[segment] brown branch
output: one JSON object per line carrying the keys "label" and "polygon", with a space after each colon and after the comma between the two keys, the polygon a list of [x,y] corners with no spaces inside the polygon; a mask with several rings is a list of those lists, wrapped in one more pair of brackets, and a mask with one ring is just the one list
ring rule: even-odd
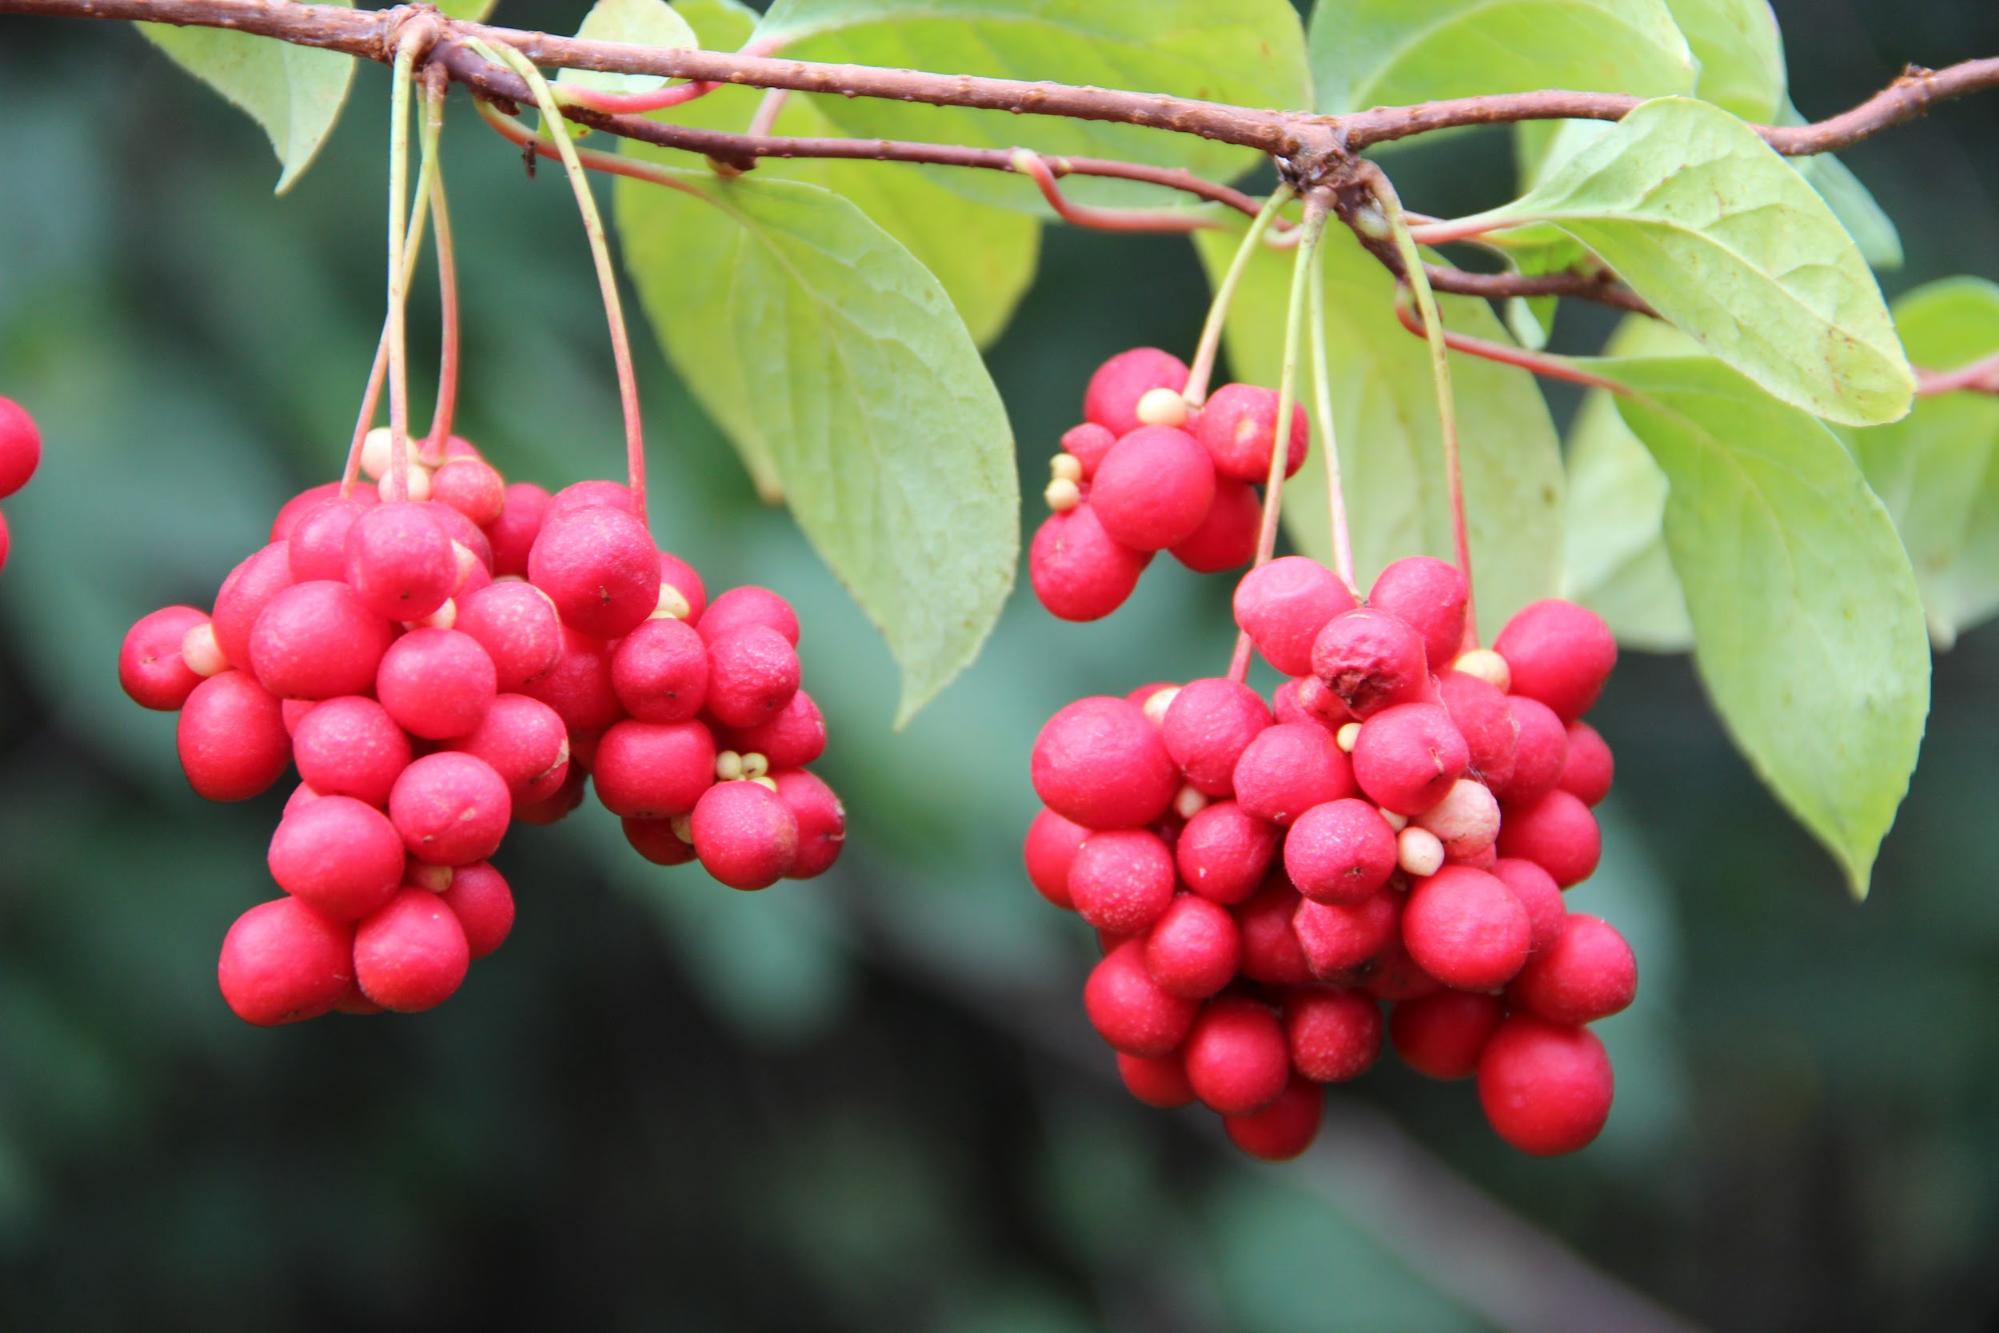
{"label": "brown branch", "polygon": [[[1551,354],[1537,353],[1525,348],[1453,332],[1445,328],[1442,339],[1448,349],[1532,372],[1539,376],[1621,394],[1630,392],[1625,386],[1582,369],[1567,358]],[[1398,320],[1406,331],[1419,338],[1427,336],[1424,327],[1406,299],[1408,288],[1398,285],[1395,310]]]}
{"label": "brown branch", "polygon": [[1636,313],[1650,315],[1657,313],[1640,297],[1606,271],[1592,274],[1571,272],[1540,275],[1474,273],[1442,265],[1426,264],[1425,270],[1433,289],[1496,300],[1517,297],[1578,297]]}

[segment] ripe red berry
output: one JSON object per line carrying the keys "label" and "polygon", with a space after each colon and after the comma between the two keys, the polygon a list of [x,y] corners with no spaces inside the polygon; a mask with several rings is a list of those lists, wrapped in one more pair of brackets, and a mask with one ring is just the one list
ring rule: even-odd
{"label": "ripe red berry", "polygon": [[1237,920],[1224,908],[1194,894],[1178,894],[1151,927],[1144,941],[1146,966],[1157,983],[1171,994],[1201,1000],[1219,992],[1236,976],[1241,946]]}
{"label": "ripe red berry", "polygon": [[1427,973],[1409,955],[1397,931],[1391,935],[1386,945],[1367,966],[1361,985],[1367,994],[1376,999],[1397,1003],[1435,993],[1442,988],[1442,983]]}
{"label": "ripe red berry", "polygon": [[795,611],[786,598],[769,589],[753,585],[745,585],[722,592],[702,614],[696,627],[704,641],[711,645],[719,639],[743,629],[757,626],[774,631],[795,647],[800,642],[801,628]]}
{"label": "ripe red berry", "polygon": [[704,704],[707,712],[726,727],[749,728],[771,721],[791,700],[799,688],[801,669],[796,649],[779,632],[761,625],[750,625],[708,640],[708,673]]}
{"label": "ripe red berry", "polygon": [[398,778],[390,794],[389,814],[409,851],[426,864],[456,866],[489,859],[500,845],[511,817],[512,806],[506,783],[492,767],[476,757],[453,751],[445,751],[416,759]]}
{"label": "ripe red berry", "polygon": [[[664,866],[676,866],[695,860],[695,852],[691,843],[684,841],[674,825],[682,821],[670,819],[638,819],[627,817],[621,820],[621,827],[629,845],[642,857],[651,863]],[[516,819],[532,821],[527,812],[517,810]]]}
{"label": "ripe red berry", "polygon": [[1226,907],[1241,903],[1255,894],[1275,856],[1282,835],[1275,825],[1251,815],[1232,800],[1211,803],[1194,814],[1183,828],[1175,846],[1176,861],[1181,879],[1197,894]]}
{"label": "ripe red berry", "polygon": [[1490,785],[1503,804],[1531,805],[1557,786],[1566,761],[1567,739],[1564,725],[1554,712],[1538,701],[1522,696],[1507,696],[1506,701],[1508,711],[1513,720],[1516,737],[1512,772],[1504,777],[1489,776]]}
{"label": "ripe red berry", "polygon": [[1287,676],[1303,676],[1310,673],[1312,648],[1320,631],[1334,616],[1354,608],[1353,596],[1334,573],[1306,556],[1285,556],[1270,561],[1245,574],[1233,594],[1234,618],[1268,663]]}
{"label": "ripe red berry", "polygon": [[1530,806],[1506,807],[1498,842],[1500,856],[1528,859],[1540,865],[1565,889],[1587,878],[1597,866],[1601,849],[1599,828],[1588,807],[1571,793],[1557,789]]}
{"label": "ripe red berry", "polygon": [[232,924],[222,944],[216,975],[225,1001],[239,1018],[258,1026],[274,1026],[317,1017],[331,1010],[353,982],[353,927],[319,913],[298,899],[286,896],[251,907]]}
{"label": "ripe red berry", "polygon": [[520,691],[551,706],[571,731],[572,750],[578,750],[578,734],[603,729],[622,718],[624,712],[615,691],[610,648],[603,642],[566,626],[562,630],[562,649],[555,666],[545,675],[524,685]]}
{"label": "ripe red berry", "polygon": [[1031,883],[1050,903],[1065,910],[1075,909],[1068,887],[1068,876],[1078,851],[1091,834],[1090,830],[1065,818],[1052,810],[1042,809],[1030,824],[1025,840],[1023,854],[1027,873]]}
{"label": "ripe red berry", "polygon": [[664,818],[691,813],[702,795],[715,783],[716,748],[710,730],[700,721],[664,724],[624,720],[607,729],[598,745],[592,766],[597,794],[606,808],[623,817]]}
{"label": "ripe red berry", "polygon": [[548,706],[523,694],[497,694],[474,728],[452,743],[452,748],[474,756],[488,763],[506,784],[515,805],[531,804],[554,794],[566,780],[570,759],[568,734],[559,716]]}
{"label": "ripe red berry", "polygon": [[1132,938],[1110,949],[1092,970],[1084,988],[1084,1008],[1093,1027],[1107,1044],[1121,1053],[1144,1058],[1164,1057],[1181,1045],[1200,1010],[1200,1002],[1173,996],[1154,982],[1144,964],[1143,942]]}
{"label": "ripe red berry", "polygon": [[1402,908],[1400,895],[1384,890],[1358,902],[1329,904],[1299,898],[1290,924],[1310,976],[1322,980],[1341,980],[1383,953],[1395,935]]}
{"label": "ripe red berry", "polygon": [[1104,457],[1116,443],[1118,436],[1105,427],[1092,422],[1085,422],[1066,431],[1061,438],[1062,450],[1076,459],[1081,471],[1081,480],[1089,480]]}
{"label": "ripe red berry", "polygon": [[1285,872],[1303,896],[1324,903],[1357,903],[1372,897],[1386,885],[1397,864],[1397,835],[1375,807],[1358,799],[1344,798],[1311,807],[1293,823],[1283,842]]}
{"label": "ripe red berry", "polygon": [[1090,379],[1084,396],[1084,416],[1121,438],[1142,424],[1136,414],[1137,404],[1147,391],[1155,388],[1184,389],[1190,371],[1178,357],[1157,348],[1141,347],[1118,353],[1099,366]]}
{"label": "ripe red berry", "polygon": [[1328,621],[1313,641],[1311,671],[1358,719],[1365,719],[1394,704],[1419,701],[1427,691],[1430,679],[1421,634],[1397,616],[1367,606],[1344,612]]}
{"label": "ripe red berry", "polygon": [[294,581],[344,580],[346,571],[346,543],[353,524],[374,505],[373,496],[363,499],[364,492],[348,497],[339,497],[337,492],[298,512],[286,535],[290,575]]}
{"label": "ripe red berry", "polygon": [[1599,732],[1587,723],[1576,721],[1568,726],[1566,755],[1558,786],[1590,806],[1596,805],[1608,794],[1614,779],[1614,762],[1611,750]]}
{"label": "ripe red berry", "polygon": [[180,649],[188,631],[209,621],[207,616],[195,607],[177,605],[161,608],[142,617],[127,631],[118,656],[120,685],[139,706],[158,711],[177,711],[203,679],[188,668]]}
{"label": "ripe red berry", "polygon": [[1196,440],[1185,431],[1166,426],[1142,426],[1121,437],[1097,469],[1090,494],[1090,504],[1111,540],[1143,553],[1165,549],[1191,537],[1206,519],[1214,498],[1215,476],[1212,462]]}
{"label": "ripe red berry", "polygon": [[1250,814],[1284,827],[1314,806],[1353,795],[1354,777],[1346,755],[1340,751],[1333,736],[1320,727],[1303,724],[1281,724],[1268,727],[1257,734],[1243,750],[1232,777],[1237,802]]}
{"label": "ripe red berry", "polygon": [[1183,1054],[1190,1083],[1201,1103],[1223,1115],[1246,1115],[1271,1104],[1283,1091],[1290,1077],[1290,1053],[1284,1030],[1275,1014],[1263,1005],[1243,998],[1223,997],[1207,1003],[1187,1036]]}
{"label": "ripe red berry", "polygon": [[1240,972],[1244,978],[1271,986],[1301,986],[1313,979],[1309,964],[1293,925],[1294,915],[1303,900],[1281,874],[1271,876],[1253,897],[1236,909],[1241,942]]}
{"label": "ripe red berry", "polygon": [[1483,679],[1451,669],[1436,679],[1441,702],[1466,742],[1470,774],[1495,790],[1510,781],[1516,761],[1518,726],[1506,696]]}
{"label": "ripe red berry", "polygon": [[1488,870],[1511,890],[1527,912],[1530,924],[1530,955],[1542,953],[1553,946],[1563,930],[1567,909],[1561,890],[1550,875],[1536,863],[1526,859],[1496,858]]}
{"label": "ripe red berry", "polygon": [[1033,785],[1044,804],[1076,822],[1094,829],[1141,828],[1151,824],[1167,811],[1180,786],[1180,776],[1156,728],[1139,707],[1123,699],[1095,695],[1075,701],[1053,715],[1036,738],[1031,763]]}
{"label": "ripe red berry", "polygon": [[246,671],[225,671],[203,681],[189,695],[179,717],[176,737],[180,762],[194,792],[208,800],[222,802],[247,800],[267,790],[284,772],[291,759],[291,739],[285,732],[279,701],[260,686]]}
{"label": "ripe red berry", "polygon": [[1634,954],[1620,932],[1599,917],[1579,914],[1566,915],[1560,935],[1550,948],[1532,957],[1507,992],[1513,1006],[1553,1023],[1572,1025],[1593,1022],[1624,1010],[1636,996],[1637,968]]}
{"label": "ripe red berry", "polygon": [[1367,604],[1391,614],[1413,627],[1424,641],[1429,669],[1441,674],[1460,653],[1465,635],[1469,585],[1458,567],[1430,556],[1412,556],[1394,561],[1383,569],[1368,593]]}
{"label": "ripe red berry", "polygon": [[[587,784],[585,769],[572,759],[566,776],[554,794],[534,803],[514,806],[515,821],[537,826],[551,825],[565,818],[581,804]],[[641,854],[647,854],[647,849],[640,847]]]}
{"label": "ripe red berry", "polygon": [[[273,520],[267,540],[273,542],[288,540],[302,515],[328,498],[338,497],[342,483],[335,481],[312,486],[294,495],[281,506]],[[365,504],[372,502],[372,493],[362,487],[355,496]]]}
{"label": "ripe red berry", "polygon": [[659,554],[661,582],[660,609],[691,626],[697,625],[705,613],[708,599],[704,581],[692,565],[670,553],[661,550]]}
{"label": "ripe red berry", "polygon": [[1389,1032],[1396,1051],[1406,1065],[1426,1077],[1442,1080],[1468,1079],[1477,1071],[1479,1056],[1504,1016],[1504,1005],[1495,995],[1453,990],[1444,990],[1396,1004],[1390,1016]]}
{"label": "ripe red berry", "polygon": [[1161,1109],[1172,1109],[1192,1104],[1195,1095],[1187,1079],[1183,1063],[1176,1053],[1153,1057],[1139,1057],[1117,1051],[1115,1058],[1120,1077],[1130,1094],[1142,1103]]}
{"label": "ripe red berry", "polygon": [[1256,693],[1243,684],[1224,678],[1203,678],[1181,687],[1166,710],[1160,731],[1169,754],[1195,788],[1211,798],[1230,795],[1235,768],[1245,748],[1272,722],[1270,709]]}
{"label": "ripe red berry", "polygon": [[353,962],[355,979],[368,999],[386,1009],[398,1012],[418,1012],[432,1008],[449,998],[463,982],[471,958],[468,938],[455,912],[439,895],[420,888],[403,888],[384,906],[361,923],[355,931]]}
{"label": "ripe red berry", "polygon": [[0,499],[10,496],[25,486],[37,469],[41,456],[41,441],[38,428],[27,410],[12,399],[0,397]]}
{"label": "ripe red berry", "polygon": [[595,504],[566,513],[552,507],[529,553],[529,580],[552,598],[564,625],[601,639],[613,639],[628,633],[652,615],[659,602],[660,566],[657,552],[643,524],[628,511]]}
{"label": "ripe red berry", "polygon": [[[1278,417],[1278,394],[1269,388],[1232,382],[1216,390],[1203,406],[1193,428],[1220,475],[1243,483],[1263,483],[1269,476]],[[1303,404],[1293,403],[1284,476],[1294,475],[1307,457],[1310,428]]]}
{"label": "ripe red berry", "polygon": [[466,938],[470,960],[475,961],[492,953],[505,941],[515,921],[516,910],[514,898],[505,878],[489,863],[480,862],[455,868],[450,887],[439,896],[458,919]]}
{"label": "ripe red berry", "polygon": [[[212,618],[214,638],[229,666],[246,671],[251,667],[250,644],[252,629],[266,605],[292,583],[287,545],[279,541],[261,549],[236,566],[225,579],[217,595]],[[190,663],[199,670],[202,664]]]}
{"label": "ripe red berry", "polygon": [[327,915],[342,920],[355,920],[368,915],[384,905],[401,884],[406,855],[402,840],[391,821],[378,810],[350,797],[333,795],[313,800],[287,814],[273,835],[268,852],[269,870],[279,886]]}
{"label": "ripe red berry", "polygon": [[475,639],[455,630],[419,628],[399,638],[382,658],[375,681],[378,698],[398,724],[417,738],[442,740],[466,735],[476,727],[497,695],[496,671],[490,657]]}
{"label": "ripe red berry", "polygon": [[551,496],[545,489],[532,483],[517,482],[506,486],[504,503],[499,517],[486,525],[486,533],[493,549],[493,571],[496,576],[525,576],[528,568],[528,557],[551,502]]}
{"label": "ripe red berry", "polygon": [[249,641],[250,666],[264,688],[282,698],[315,700],[367,692],[375,682],[377,669],[395,636],[391,622],[370,610],[346,584],[327,579],[286,586],[271,599],[255,622]]}
{"label": "ripe red berry", "polygon": [[1526,909],[1504,882],[1487,872],[1464,866],[1448,866],[1417,883],[1408,898],[1401,925],[1402,939],[1412,958],[1427,972],[1446,985],[1463,990],[1496,990],[1514,977],[1525,963],[1531,946],[1531,924]]}
{"label": "ripe red berry", "polygon": [[1223,1119],[1224,1128],[1233,1144],[1247,1155],[1268,1161],[1287,1161],[1302,1155],[1315,1139],[1323,1116],[1324,1093],[1318,1084],[1294,1078],[1274,1101],[1260,1110],[1244,1115],[1226,1115]]}
{"label": "ripe red berry", "polygon": [[498,471],[481,459],[470,457],[449,459],[431,475],[431,494],[433,502],[445,505],[464,515],[473,524],[484,527],[497,521],[503,511],[506,497],[506,484]]}
{"label": "ripe red berry", "polygon": [[376,700],[351,695],[314,704],[298,722],[292,736],[293,757],[303,781],[319,794],[349,796],[375,807],[385,806],[396,779],[411,762],[412,750],[408,737]]}
{"label": "ripe red berry", "polygon": [[1147,830],[1117,830],[1091,834],[1072,860],[1067,887],[1076,912],[1094,927],[1127,935],[1143,930],[1160,918],[1174,898],[1175,872],[1173,854],[1161,838]]}
{"label": "ripe red berry", "polygon": [[1198,573],[1214,573],[1246,565],[1255,555],[1261,525],[1261,499],[1252,487],[1245,483],[1219,478],[1207,516],[1193,533],[1170,548],[1170,554],[1184,566]]}
{"label": "ripe red berry", "polygon": [[516,581],[493,583],[457,599],[457,616],[451,628],[477,641],[494,665],[496,688],[502,692],[517,692],[548,675],[560,661],[563,650],[562,627],[553,602],[533,584]]}
{"label": "ripe red berry", "polygon": [[1364,1073],[1378,1060],[1384,1027],[1380,1009],[1374,999],[1353,990],[1315,989],[1294,992],[1286,998],[1284,1012],[1286,1034],[1293,1067],[1299,1076],[1317,1083],[1346,1082]]}
{"label": "ripe red berry", "polygon": [[11,542],[9,531],[3,514],[0,514],[0,569],[4,569]]}
{"label": "ripe red berry", "polygon": [[701,709],[706,696],[709,673],[708,651],[698,633],[688,624],[673,618],[653,618],[638,626],[619,643],[611,659],[612,684],[622,705],[632,717],[649,722],[680,722],[694,717]]}
{"label": "ripe red berry", "polygon": [[1439,803],[1468,768],[1470,751],[1443,706],[1412,702],[1381,711],[1361,726],[1352,755],[1353,778],[1369,799],[1388,810],[1412,817]]}
{"label": "ripe red berry", "polygon": [[1585,1028],[1553,1025],[1523,1013],[1509,1016],[1486,1043],[1477,1070],[1479,1098],[1488,1120],[1502,1139],[1520,1151],[1537,1156],[1556,1155],[1578,1150],[1595,1139],[1607,1119],[1615,1091],[1612,1067],[1599,1039]]}
{"label": "ripe red berry", "polygon": [[1094,621],[1110,614],[1130,596],[1150,557],[1112,541],[1091,505],[1086,502],[1064,512],[1050,514],[1040,525],[1029,548],[1029,578],[1039,601],[1054,617],[1071,622]]}
{"label": "ripe red berry", "polygon": [[1566,722],[1574,721],[1595,702],[1617,659],[1616,640],[1600,617],[1584,608],[1556,598],[1532,603],[1515,614],[1492,645],[1509,664],[1512,692],[1539,700]]}
{"label": "ripe red berry", "polygon": [[587,479],[561,488],[553,496],[544,518],[545,522],[592,507],[605,507],[630,515],[635,515],[636,508],[631,490],[626,484],[606,479]]}
{"label": "ripe red berry", "polygon": [[753,727],[731,730],[726,738],[727,747],[746,754],[763,754],[773,769],[801,767],[818,759],[824,752],[827,741],[827,729],[823,716],[807,691],[799,689],[779,712],[768,720]]}
{"label": "ripe red berry", "polygon": [[704,792],[692,811],[691,835],[698,858],[711,876],[729,887],[746,891],[766,888],[789,872],[797,854],[798,830],[796,818],[781,797],[759,783],[744,781],[718,782]]}
{"label": "ripe red berry", "polygon": [[346,549],[346,580],[369,609],[389,619],[405,622],[421,620],[439,609],[455,590],[461,576],[451,537],[427,509],[414,501],[377,505],[356,519],[348,534]]}
{"label": "ripe red berry", "polygon": [[770,775],[776,786],[778,795],[792,812],[798,828],[796,855],[785,877],[800,880],[813,878],[830,868],[842,850],[846,834],[846,818],[844,806],[830,786],[809,771],[794,768],[775,771]]}

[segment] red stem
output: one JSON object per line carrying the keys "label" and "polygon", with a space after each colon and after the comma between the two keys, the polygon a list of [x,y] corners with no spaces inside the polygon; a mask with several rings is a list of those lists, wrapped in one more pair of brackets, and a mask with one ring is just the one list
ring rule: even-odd
{"label": "red stem", "polygon": [[1013,170],[1030,177],[1059,218],[1074,225],[1111,232],[1188,232],[1220,226],[1215,220],[1196,214],[1170,210],[1112,209],[1078,204],[1068,199],[1059,186],[1054,172],[1043,157],[1027,148],[1015,148],[1012,154]]}
{"label": "red stem", "polygon": [[[454,419],[459,377],[461,337],[454,244],[441,165],[434,162],[430,189],[434,244],[438,270],[440,301],[440,355],[438,388],[432,421],[422,459],[434,466],[444,461]],[[445,84],[442,80],[426,79],[430,113],[441,128]]]}
{"label": "red stem", "polygon": [[[1526,370],[1542,377],[1622,394],[1629,391],[1622,384],[1581,369],[1569,359],[1453,332],[1446,328],[1443,332],[1444,343],[1452,350]],[[1426,336],[1422,325],[1406,299],[1407,289],[1399,286],[1395,309],[1399,321],[1408,332],[1420,338]]]}
{"label": "red stem", "polygon": [[1999,351],[1978,360],[1950,371],[1917,370],[1918,391],[1919,396],[1931,396],[1956,391],[1969,391],[1990,394],[1999,394]]}

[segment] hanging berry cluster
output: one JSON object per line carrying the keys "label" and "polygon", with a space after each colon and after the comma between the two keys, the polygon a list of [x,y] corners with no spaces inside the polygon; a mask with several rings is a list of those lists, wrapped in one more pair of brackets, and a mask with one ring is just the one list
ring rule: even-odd
{"label": "hanging berry cluster", "polygon": [[832,790],[804,768],[824,751],[826,726],[800,681],[797,616],[781,596],[760,587],[736,587],[710,602],[696,569],[653,544],[626,485],[588,480],[553,494],[528,482],[512,484],[455,435],[429,466],[409,466],[401,500],[388,482],[386,431],[362,455],[368,474],[385,476],[380,493],[328,484],[300,493],[279,510],[267,544],[228,574],[209,612],[173,605],[145,616],[126,635],[118,666],[124,690],[144,708],[179,711],[179,760],[194,791],[213,801],[243,801],[265,792],[295,765],[299,778],[269,847],[269,871],[285,895],[249,909],[226,933],[217,973],[224,998],[244,1021],[267,1026],[338,1012],[421,1011],[443,1002],[512,929],[516,906],[507,882],[489,863],[512,822],[551,824],[580,804],[589,780],[641,856],[667,866],[697,859],[716,880],[745,891],[826,871],[840,851],[845,815]]}
{"label": "hanging berry cluster", "polygon": [[[41,440],[36,424],[25,408],[11,399],[0,396],[0,499],[6,498],[21,490],[31,478],[39,465],[41,454]],[[4,569],[10,549],[10,537],[4,514],[0,512],[0,569]]]}
{"label": "hanging berry cluster", "polygon": [[[1419,555],[1387,565],[1362,602],[1333,570],[1293,555],[1253,567],[1234,589],[1234,617],[1247,642],[1286,679],[1268,703],[1244,683],[1245,655],[1230,675],[1075,701],[1049,719],[1032,750],[1032,784],[1045,806],[1026,834],[1026,871],[1039,892],[1096,928],[1103,955],[1084,987],[1085,1008],[1134,1097],[1159,1107],[1204,1103],[1245,1153],[1278,1160],[1304,1151],[1318,1131],[1324,1085],[1353,1079],[1374,1065],[1386,1037],[1409,1067],[1437,1079],[1474,1078],[1487,1119],[1506,1142],[1534,1155],[1574,1151],[1594,1139],[1609,1113],[1614,1080],[1602,1045],[1585,1025],[1626,1008],[1636,992],[1635,958],[1618,931],[1597,917],[1568,913],[1563,893],[1595,870],[1600,838],[1591,809],[1611,788],[1611,750],[1582,718],[1615,665],[1615,640],[1594,613],[1558,600],[1520,610],[1489,649],[1466,649],[1469,585],[1457,566]],[[1113,357],[1090,382],[1088,439],[1126,432],[1083,473],[1097,488],[1055,519],[1071,531],[1097,509],[1153,514],[1182,507],[1191,475],[1254,475],[1272,465],[1277,412],[1253,391],[1229,385],[1180,428],[1132,425],[1177,365],[1147,348]],[[1037,589],[1056,614],[1112,610],[1130,586],[1103,574],[1106,550],[1137,550],[1122,519],[1109,537],[1038,542]],[[1201,447],[1201,461],[1165,466],[1155,432],[1169,429]],[[1110,465],[1136,441],[1151,461],[1128,481]],[[1149,483],[1167,492],[1151,507],[1129,496]],[[1284,467],[1296,470],[1305,442],[1294,434]]]}

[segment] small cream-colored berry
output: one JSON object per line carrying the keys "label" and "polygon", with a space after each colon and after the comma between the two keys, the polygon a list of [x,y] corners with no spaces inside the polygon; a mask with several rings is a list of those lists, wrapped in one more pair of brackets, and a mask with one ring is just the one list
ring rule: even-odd
{"label": "small cream-colored berry", "polygon": [[1344,752],[1351,754],[1356,746],[1361,727],[1360,723],[1351,721],[1342,724],[1338,729],[1335,737],[1338,748]]}
{"label": "small cream-colored berry", "polygon": [[1378,806],[1378,812],[1391,828],[1399,832],[1405,828],[1410,822],[1407,816]]}
{"label": "small cream-colored berry", "polygon": [[779,789],[775,779],[767,775],[749,778],[748,780],[775,794]]}
{"label": "small cream-colored berry", "polygon": [[1175,427],[1182,426],[1188,420],[1189,410],[1186,398],[1178,391],[1165,387],[1156,387],[1143,393],[1135,406],[1134,414],[1141,423],[1149,425]]}
{"label": "small cream-colored berry", "polygon": [[211,622],[204,622],[188,630],[183,638],[181,652],[185,665],[198,676],[211,677],[227,669],[228,663],[220,647]]}
{"label": "small cream-colored berry", "polygon": [[1445,858],[1444,845],[1434,834],[1423,828],[1411,826],[1401,830],[1397,839],[1398,863],[1401,869],[1410,875],[1419,878],[1435,874],[1443,865]]}
{"label": "small cream-colored berry", "polygon": [[1049,510],[1058,513],[1067,512],[1077,507],[1082,500],[1080,486],[1074,481],[1063,478],[1057,478],[1049,483],[1044,491],[1044,498]]}
{"label": "small cream-colored berry", "polygon": [[435,611],[417,622],[410,622],[412,627],[444,629],[448,630],[454,628],[457,614],[455,599],[448,599]]}
{"label": "small cream-colored berry", "polygon": [[715,776],[720,781],[736,781],[746,776],[743,756],[734,750],[723,750],[717,754],[715,765]]}
{"label": "small cream-colored berry", "polygon": [[472,549],[453,539],[452,544],[457,574],[454,590],[462,589],[480,563],[477,555]]}
{"label": "small cream-colored berry", "polygon": [[451,866],[431,865],[420,865],[410,873],[411,880],[416,886],[435,893],[443,893],[451,888],[455,878],[455,871]]}
{"label": "small cream-colored berry", "polygon": [[361,471],[370,481],[377,481],[389,471],[392,456],[391,430],[386,425],[369,430],[364,436],[360,460]]}
{"label": "small cream-colored berry", "polygon": [[[428,500],[432,494],[431,470],[413,461],[407,469],[407,499],[413,503]],[[395,477],[392,471],[378,480],[377,486],[379,497],[385,502],[392,502],[395,498]]]}
{"label": "small cream-colored berry", "polygon": [[1500,654],[1490,649],[1478,648],[1463,653],[1453,662],[1452,667],[1456,671],[1482,679],[1504,693],[1510,691],[1511,677],[1509,665]]}
{"label": "small cream-colored berry", "polygon": [[669,827],[674,836],[684,843],[692,845],[691,820],[691,815],[677,815],[670,818]]}
{"label": "small cream-colored berry", "polygon": [[1053,455],[1050,461],[1051,476],[1054,480],[1080,483],[1083,478],[1083,470],[1081,462],[1076,456],[1065,451]]}
{"label": "small cream-colored berry", "polygon": [[1179,686],[1164,686],[1150,694],[1142,704],[1142,710],[1148,719],[1156,726],[1162,726],[1165,714],[1179,694]]}
{"label": "small cream-colored berry", "polygon": [[656,607],[650,618],[668,618],[680,620],[687,619],[691,611],[691,607],[687,600],[675,586],[662,582]]}
{"label": "small cream-colored berry", "polygon": [[758,752],[745,752],[741,758],[743,776],[753,779],[767,775],[771,769],[767,756]]}
{"label": "small cream-colored berry", "polygon": [[1494,845],[1500,829],[1501,814],[1497,800],[1483,784],[1471,778],[1459,778],[1436,805],[1416,817],[1413,823],[1437,836],[1451,856],[1462,857],[1473,855]]}
{"label": "small cream-colored berry", "polygon": [[1209,797],[1194,786],[1190,784],[1183,786],[1174,799],[1173,810],[1181,819],[1191,819],[1209,804]]}

